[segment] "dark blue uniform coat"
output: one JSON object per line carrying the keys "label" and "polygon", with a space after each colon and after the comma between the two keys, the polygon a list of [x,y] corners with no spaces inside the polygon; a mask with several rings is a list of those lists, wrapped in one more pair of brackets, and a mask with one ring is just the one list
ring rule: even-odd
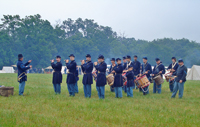
{"label": "dark blue uniform coat", "polygon": [[152,74],[152,69],[151,65],[147,62],[146,64],[142,64],[142,67],[141,74],[146,73],[144,72],[148,71],[148,74],[146,74],[147,78],[149,79],[151,72]]}
{"label": "dark blue uniform coat", "polygon": [[186,80],[187,72],[187,68],[184,64],[183,66],[179,66],[175,74],[177,77],[175,79],[176,82],[179,82],[181,79],[184,83]]}
{"label": "dark blue uniform coat", "polygon": [[125,70],[127,65],[127,62],[122,64],[123,68],[123,70]]}
{"label": "dark blue uniform coat", "polygon": [[[173,74],[176,73],[177,70],[179,66],[178,63],[172,63],[168,66],[168,69],[174,69],[175,70],[175,72],[173,72]],[[175,64],[175,65],[174,65]],[[174,66],[174,67],[173,66]],[[173,68],[172,67],[173,67]]]}
{"label": "dark blue uniform coat", "polygon": [[128,71],[127,73],[126,71],[127,83],[127,87],[131,87],[134,86],[134,75],[133,71]]}
{"label": "dark blue uniform coat", "polygon": [[84,85],[89,85],[93,84],[93,79],[92,75],[93,67],[93,63],[90,61],[88,61],[88,62],[82,65],[81,66],[82,70],[84,74],[82,82]]}
{"label": "dark blue uniform coat", "polygon": [[51,63],[51,65],[54,70],[53,75],[53,79],[52,83],[54,84],[58,84],[62,83],[62,75],[61,71],[62,67],[62,63],[60,62],[55,63],[57,64]]}
{"label": "dark blue uniform coat", "polygon": [[20,83],[24,81],[28,81],[27,80],[26,70],[30,69],[30,67],[25,67],[31,63],[28,62],[24,64],[23,63],[21,60],[18,60],[17,64],[18,74],[18,80],[19,78],[21,79],[17,81],[20,82]]}
{"label": "dark blue uniform coat", "polygon": [[[116,65],[115,66],[111,65],[109,69],[109,75],[114,69],[114,68]],[[113,73],[113,75],[114,75],[114,74]]]}
{"label": "dark blue uniform coat", "polygon": [[127,70],[129,68],[127,67],[131,65],[132,66],[133,66],[133,62],[131,61],[129,62],[127,62],[124,70]]}
{"label": "dark blue uniform coat", "polygon": [[116,72],[114,80],[114,87],[122,87],[123,85],[123,77],[122,76],[123,68],[122,64],[120,64],[114,67],[114,71]]}
{"label": "dark blue uniform coat", "polygon": [[79,79],[78,75],[79,77],[79,71],[77,67],[76,69],[76,73],[75,74],[77,83]]}
{"label": "dark blue uniform coat", "polygon": [[134,75],[138,75],[140,72],[141,63],[138,61],[133,61],[133,69]]}
{"label": "dark blue uniform coat", "polygon": [[97,78],[96,85],[99,86],[105,86],[107,84],[106,75],[107,64],[103,61],[103,62],[98,65],[95,66],[95,67],[97,71]]}
{"label": "dark blue uniform coat", "polygon": [[165,69],[164,65],[160,63],[159,65],[155,65],[153,70],[153,74],[157,74],[161,71],[162,71],[161,78],[163,73],[164,75],[165,73]]}
{"label": "dark blue uniform coat", "polygon": [[77,64],[76,64],[75,60],[71,61],[70,63],[66,63],[66,66],[69,71],[68,72],[67,79],[66,83],[69,84],[75,84],[76,82],[76,68]]}

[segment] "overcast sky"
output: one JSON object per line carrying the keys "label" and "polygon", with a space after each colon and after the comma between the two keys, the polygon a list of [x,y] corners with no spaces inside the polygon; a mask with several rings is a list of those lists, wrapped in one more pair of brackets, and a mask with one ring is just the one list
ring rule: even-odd
{"label": "overcast sky", "polygon": [[167,37],[171,37],[175,39],[183,38],[187,38],[195,41],[200,42],[200,0],[0,0],[0,16],[1,18],[6,14],[16,15],[17,14],[23,17],[29,15],[40,14],[43,19],[47,19],[53,24],[59,19],[62,21],[68,18],[76,19],[80,17],[84,19],[86,18],[93,19],[100,25],[113,27],[111,28],[118,33],[125,33],[126,37],[133,37],[137,39],[142,39],[150,41],[154,39]]}

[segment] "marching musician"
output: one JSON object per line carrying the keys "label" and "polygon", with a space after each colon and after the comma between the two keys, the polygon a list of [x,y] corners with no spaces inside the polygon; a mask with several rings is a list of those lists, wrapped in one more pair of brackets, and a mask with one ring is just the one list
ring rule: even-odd
{"label": "marching musician", "polygon": [[83,84],[83,86],[85,98],[91,98],[91,84],[93,84],[93,79],[92,74],[93,68],[93,64],[91,60],[91,55],[89,54],[86,55],[86,62],[87,60],[86,64],[84,60],[82,60],[81,67],[84,74],[82,82]]}
{"label": "marching musician", "polygon": [[126,56],[124,56],[123,59],[123,65],[122,65],[124,70],[125,70],[127,62],[126,60]]}
{"label": "marching musician", "polygon": [[[137,76],[140,72],[140,68],[141,64],[137,59],[138,58],[137,55],[134,55],[133,67],[134,69],[133,68],[134,75],[134,80],[136,75]],[[135,84],[133,84],[133,89],[135,89]],[[133,81],[133,83],[134,83],[134,82]]]}
{"label": "marching musician", "polygon": [[115,97],[118,98],[122,98],[122,93],[123,79],[122,75],[123,69],[123,67],[121,63],[121,59],[119,58],[116,59],[117,64],[118,65],[114,67],[113,73],[117,73],[115,75],[114,82],[113,86],[114,84],[115,93]]}
{"label": "marching musician", "polygon": [[[116,66],[115,62],[115,58],[112,58],[111,60],[111,64],[112,64],[109,69],[109,74],[113,71],[115,66]],[[112,86],[114,85],[110,86],[110,91],[113,92],[114,92],[114,86]],[[113,75],[115,75],[114,72]]]}
{"label": "marching musician", "polygon": [[79,69],[77,65],[76,69],[76,73],[75,74],[76,78],[75,89],[75,93],[78,93],[79,92],[78,87],[79,75]]}
{"label": "marching musician", "polygon": [[69,70],[67,76],[67,80],[66,81],[69,93],[70,96],[74,97],[75,95],[75,89],[76,77],[76,73],[75,75],[76,71],[76,67],[77,65],[75,61],[75,57],[72,53],[69,57],[70,57],[70,62],[71,60],[70,64],[68,58],[66,61],[65,59],[67,69]]}
{"label": "marching musician", "polygon": [[[156,65],[154,67],[152,76],[154,76],[161,75],[161,78],[163,73],[164,75],[165,73],[165,68],[163,64],[161,63],[159,58],[156,58],[155,61],[156,61]],[[161,92],[162,84],[156,85],[155,81],[154,80],[153,93],[159,92],[157,93],[161,94]]]}
{"label": "marching musician", "polygon": [[[127,60],[125,55],[123,58],[123,70],[126,71],[127,64]],[[127,90],[126,86],[123,86],[123,90],[126,94]]]}
{"label": "marching musician", "polygon": [[104,61],[104,57],[103,55],[99,55],[98,58],[99,64],[96,62],[94,62],[95,67],[97,71],[97,75],[96,88],[98,92],[99,99],[104,99],[105,97],[105,85],[107,84],[106,77],[106,73],[107,65]]}
{"label": "marching musician", "polygon": [[57,63],[55,64],[54,65],[54,60],[51,60],[51,65],[54,70],[53,75],[53,85],[55,93],[56,94],[60,94],[61,93],[61,89],[62,77],[61,69],[62,69],[61,57],[59,55],[55,57],[57,58],[56,59]]}
{"label": "marching musician", "polygon": [[131,56],[127,55],[126,59],[127,61],[126,67],[125,70],[128,70],[128,66],[131,66],[129,65],[133,66],[133,64],[131,60]]}
{"label": "marching musician", "polygon": [[131,65],[128,67],[128,71],[126,72],[127,82],[127,97],[133,97],[133,88],[132,88],[134,85],[134,74],[133,70],[132,72],[133,68]]}
{"label": "marching musician", "polygon": [[[168,72],[169,70],[172,74],[173,76],[174,72],[175,74],[177,70],[179,65],[178,64],[177,62],[176,64],[176,58],[174,57],[172,57],[172,62],[168,67]],[[172,81],[169,80],[169,87],[171,92],[173,92],[173,91],[174,83],[173,85]]]}
{"label": "marching musician", "polygon": [[18,60],[17,64],[18,74],[19,90],[19,95],[21,96],[25,96],[23,95],[25,86],[25,81],[27,81],[27,72],[26,71],[31,68],[32,68],[32,65],[28,66],[31,62],[33,60],[29,60],[27,63],[23,64],[23,55],[22,54],[18,54]]}
{"label": "marching musician", "polygon": [[[152,72],[151,64],[148,63],[147,57],[143,57],[143,63],[145,63],[140,66],[142,66],[141,71],[140,77],[143,75],[141,74],[145,74],[150,81],[150,75]],[[143,95],[145,95],[149,94],[149,86],[148,86],[144,88],[143,89]]]}
{"label": "marching musician", "polygon": [[179,59],[178,62],[179,66],[176,72],[174,73],[176,77],[175,80],[173,92],[171,98],[175,98],[177,92],[179,89],[179,98],[182,98],[183,97],[184,85],[185,81],[186,83],[187,69],[187,68],[184,64],[183,60],[181,59]]}

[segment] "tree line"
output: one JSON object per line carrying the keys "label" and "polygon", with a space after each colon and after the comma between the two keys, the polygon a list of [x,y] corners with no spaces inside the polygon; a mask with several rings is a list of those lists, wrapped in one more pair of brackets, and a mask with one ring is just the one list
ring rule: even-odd
{"label": "tree line", "polygon": [[123,36],[118,35],[111,27],[99,25],[94,20],[88,19],[84,19],[79,18],[75,20],[69,18],[61,22],[57,22],[53,25],[47,20],[42,19],[41,15],[37,14],[38,15],[32,15],[22,18],[18,15],[3,15],[3,18],[1,18],[0,31],[0,69],[4,66],[9,66],[17,63],[17,56],[20,52],[24,55],[24,59],[27,60],[32,59],[32,66],[39,68],[46,67],[50,65],[50,60],[55,58],[56,55],[61,55],[64,64],[64,59],[68,59],[69,54],[73,53],[76,57],[76,61],[80,64],[80,60],[84,59],[86,54],[89,53],[92,55],[92,60],[96,62],[98,54],[102,54],[106,57],[106,62],[110,62],[109,59],[113,57],[122,57],[126,55],[132,55],[130,56],[138,55],[139,62],[142,62],[142,57],[147,56],[150,64],[155,65],[155,58],[158,56],[166,67],[171,61],[171,57],[175,56],[178,58],[183,58],[187,66],[190,67],[194,64],[200,65],[200,61],[199,57],[200,51],[200,44],[194,41],[191,41],[185,38],[181,39],[176,39],[168,38],[158,39],[151,41],[142,40],[133,38],[127,38]]}

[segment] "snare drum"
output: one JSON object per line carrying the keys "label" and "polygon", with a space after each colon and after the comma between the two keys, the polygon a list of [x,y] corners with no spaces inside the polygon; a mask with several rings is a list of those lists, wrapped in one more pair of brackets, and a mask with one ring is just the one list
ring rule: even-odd
{"label": "snare drum", "polygon": [[160,84],[164,83],[164,81],[160,74],[153,78],[154,82],[155,80],[156,85],[160,85]]}
{"label": "snare drum", "polygon": [[124,73],[122,74],[123,80],[123,85],[127,85],[127,80],[126,73]]}
{"label": "snare drum", "polygon": [[139,77],[134,80],[134,82],[137,86],[139,88],[144,88],[150,85],[150,82],[146,76],[146,75],[141,76],[143,77]]}
{"label": "snare drum", "polygon": [[92,74],[95,81],[97,81],[97,75],[95,70]]}
{"label": "snare drum", "polygon": [[108,85],[112,86],[114,83],[114,78],[113,74],[110,74],[106,76],[106,77],[108,84]]}
{"label": "snare drum", "polygon": [[171,80],[171,74],[173,73],[167,73],[164,75],[167,82],[169,82],[170,78]]}

